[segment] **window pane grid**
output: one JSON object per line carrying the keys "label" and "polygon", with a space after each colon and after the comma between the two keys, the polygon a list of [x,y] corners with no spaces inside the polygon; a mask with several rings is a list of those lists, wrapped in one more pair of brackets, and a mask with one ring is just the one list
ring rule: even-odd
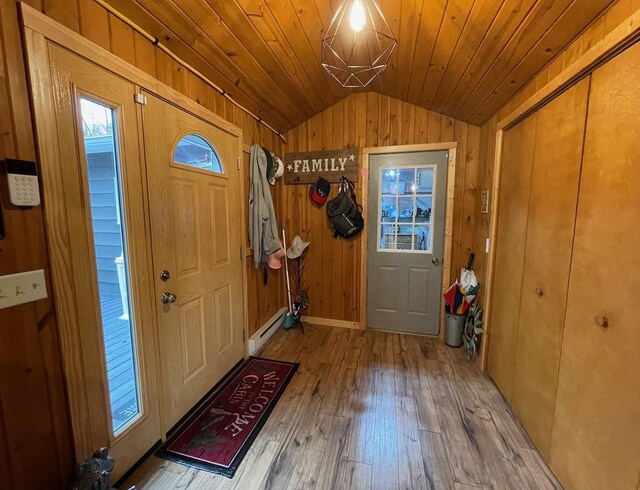
{"label": "window pane grid", "polygon": [[379,204],[380,208],[378,222],[379,236],[378,251],[396,251],[420,253],[431,253],[432,245],[432,236],[431,232],[434,191],[433,186],[435,170],[433,166],[419,166],[416,167],[396,169],[392,168],[381,168],[380,175]]}

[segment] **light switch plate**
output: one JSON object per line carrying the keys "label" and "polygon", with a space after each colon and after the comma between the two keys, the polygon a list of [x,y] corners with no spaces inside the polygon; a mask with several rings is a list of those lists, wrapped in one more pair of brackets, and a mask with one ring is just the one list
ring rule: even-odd
{"label": "light switch plate", "polygon": [[19,305],[36,301],[47,298],[47,294],[44,270],[37,270],[22,273],[0,276],[0,309],[8,308]]}

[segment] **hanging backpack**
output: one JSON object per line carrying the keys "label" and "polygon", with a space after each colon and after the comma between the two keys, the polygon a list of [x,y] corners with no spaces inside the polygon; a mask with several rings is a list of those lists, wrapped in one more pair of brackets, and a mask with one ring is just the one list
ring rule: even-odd
{"label": "hanging backpack", "polygon": [[340,236],[344,238],[352,238],[358,235],[364,229],[364,220],[362,214],[362,207],[357,202],[353,183],[345,177],[342,177],[338,195],[327,203],[327,213],[334,230],[334,238]]}

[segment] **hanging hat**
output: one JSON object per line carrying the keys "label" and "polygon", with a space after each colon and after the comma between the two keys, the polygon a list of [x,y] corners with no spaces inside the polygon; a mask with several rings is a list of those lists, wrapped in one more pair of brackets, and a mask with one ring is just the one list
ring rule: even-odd
{"label": "hanging hat", "polygon": [[262,148],[267,160],[266,173],[268,178],[273,174],[275,174],[275,167],[274,169],[275,163],[273,158],[273,154],[265,147]]}
{"label": "hanging hat", "polygon": [[297,236],[293,239],[292,243],[287,252],[287,258],[291,259],[295,259],[301,256],[306,248],[310,245],[310,242],[305,242],[299,237],[301,236]]}
{"label": "hanging hat", "polygon": [[273,176],[269,176],[268,180],[270,185],[274,185],[277,179],[283,176],[284,172],[284,165],[281,159],[274,154],[272,154],[273,159],[274,163],[275,172]]}
{"label": "hanging hat", "polygon": [[278,157],[276,157],[278,162],[278,171],[276,174],[276,178],[279,178],[283,176],[285,172],[285,166],[282,160]]}
{"label": "hanging hat", "polygon": [[284,173],[284,165],[280,158],[266,148],[262,147],[267,159],[267,179],[270,185],[274,185],[277,179],[281,177]]}
{"label": "hanging hat", "polygon": [[316,183],[311,185],[310,192],[310,197],[314,203],[320,206],[324,205],[327,200],[331,190],[331,185],[325,178],[319,177]]}
{"label": "hanging hat", "polygon": [[281,269],[282,265],[281,260],[285,255],[284,249],[282,246],[282,242],[280,242],[280,248],[275,252],[268,256],[266,260],[267,266],[271,269],[276,270]]}

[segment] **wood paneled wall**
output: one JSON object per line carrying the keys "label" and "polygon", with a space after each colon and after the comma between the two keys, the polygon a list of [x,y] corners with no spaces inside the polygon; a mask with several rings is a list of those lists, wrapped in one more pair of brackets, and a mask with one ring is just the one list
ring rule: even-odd
{"label": "wood paneled wall", "polygon": [[[250,253],[248,240],[246,246],[248,251],[247,262],[247,284],[249,300],[249,337],[254,334],[276,313],[286,304],[286,289],[284,271],[284,267],[280,270],[272,270],[267,268],[267,285],[264,284],[264,267],[262,266],[258,269],[254,269],[252,257]],[[272,189],[272,195],[277,219],[281,220],[283,215],[282,202],[282,193],[284,186],[281,178]],[[245,163],[244,169],[245,175],[245,182],[249,183],[249,153],[245,152],[243,156]],[[282,158],[283,150],[279,149],[278,153]],[[278,229],[280,229],[279,222],[278,220]],[[246,209],[242,212],[247,213]]]}
{"label": "wood paneled wall", "polygon": [[[72,470],[73,454],[54,309],[51,299],[0,311],[0,481],[4,489],[62,488]],[[240,110],[129,27],[92,0],[27,0],[28,4],[181,92],[242,129],[245,144],[259,143],[282,155],[282,142],[277,136]],[[36,154],[15,0],[0,0],[1,41],[0,62],[0,158],[11,157],[34,159]],[[7,238],[0,241],[0,275],[42,268],[48,271],[48,259],[42,207],[26,210],[11,208],[6,195],[1,195]],[[281,272],[271,272],[268,286],[262,286],[262,275],[248,266],[250,327],[254,330],[276,312],[284,303],[284,289]]]}
{"label": "wood paneled wall", "polygon": [[[586,29],[564,50],[547,65],[521,90],[511,99],[481,127],[480,159],[478,185],[479,191],[492,188],[494,172],[496,135],[498,122],[507,116],[528,99],[534,95],[556,76],[585,53],[638,9],[638,0],[618,0],[600,17]],[[485,282],[487,271],[487,256],[484,252],[485,242],[490,236],[490,214],[479,214],[479,206],[474,221],[476,222],[475,247],[480,252],[476,258],[476,270],[480,283]],[[491,195],[489,205],[494,206],[496,196]],[[483,292],[481,288],[480,295],[480,302],[484,304]]]}
{"label": "wood paneled wall", "polygon": [[[349,148],[355,148],[458,141],[458,160],[456,176],[452,265],[454,273],[467,261],[468,253],[473,250],[477,199],[476,190],[480,136],[480,128],[378,93],[368,92],[355,94],[339,102],[287,133],[286,152]],[[318,209],[311,204],[308,195],[309,185],[289,185],[284,187],[283,208],[287,222],[288,234],[292,239],[297,233],[305,240],[311,240],[305,276],[311,299],[309,316],[353,322],[359,322],[360,268],[360,251],[362,236],[354,240],[333,239],[325,208]],[[332,197],[337,193],[336,186],[332,186]],[[362,186],[355,184],[358,192]]]}
{"label": "wood paneled wall", "polygon": [[[71,442],[55,315],[52,300],[47,300],[0,311],[0,480],[3,487],[20,489],[43,488],[60,488],[70,473],[72,462]],[[1,0],[0,5],[1,34],[3,45],[0,75],[0,158],[11,157],[35,159],[35,151],[15,3],[9,0]],[[42,207],[20,210],[9,206],[4,184],[1,199],[7,237],[0,241],[0,275],[36,269],[44,269],[48,272],[48,264]]]}

